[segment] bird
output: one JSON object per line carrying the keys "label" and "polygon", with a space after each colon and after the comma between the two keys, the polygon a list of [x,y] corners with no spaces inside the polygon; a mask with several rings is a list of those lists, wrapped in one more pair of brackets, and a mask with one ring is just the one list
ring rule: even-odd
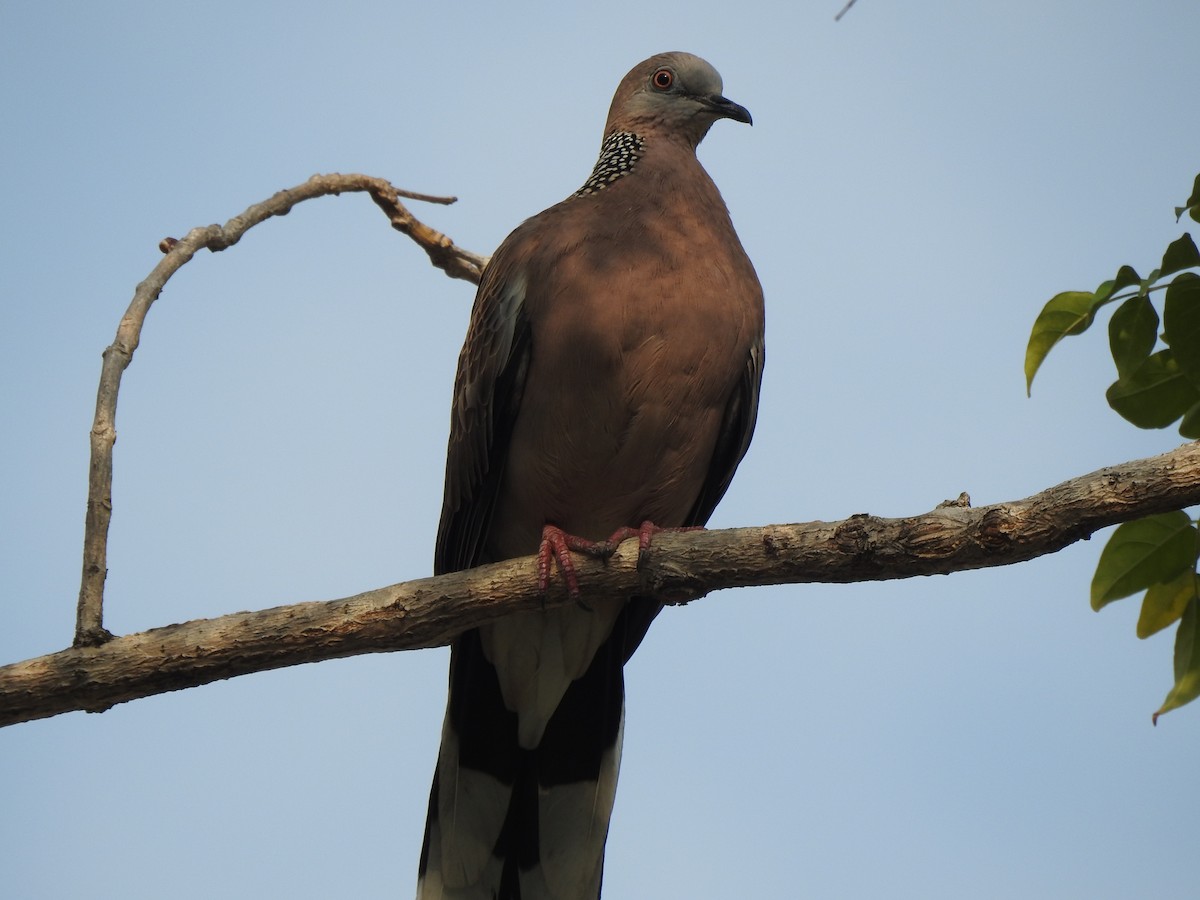
{"label": "bird", "polygon": [[643,551],[659,530],[704,526],[748,449],[756,422],[764,360],[764,301],[759,278],[734,229],[726,204],[695,154],[698,145],[718,119],[753,124],[748,109],[724,97],[722,79],[712,64],[690,53],[669,51],[640,62],[619,82],[607,117],[598,160],[584,184],[563,201],[524,221],[502,242],[482,272],[455,378],[441,519],[435,549],[435,575],[537,553],[541,586],[557,566],[576,602],[510,615],[464,633],[452,641],[447,705],[418,870],[417,900],[595,900],[600,896],[606,839],[614,800],[624,724],[624,667],[662,606],[651,597],[589,596],[570,562],[572,550],[605,555],[626,535],[637,533]]}

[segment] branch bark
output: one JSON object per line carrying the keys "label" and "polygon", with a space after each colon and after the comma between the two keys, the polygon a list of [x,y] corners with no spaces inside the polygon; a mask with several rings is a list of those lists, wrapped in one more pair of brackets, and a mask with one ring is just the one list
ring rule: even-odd
{"label": "branch bark", "polygon": [[[644,559],[636,559],[636,542],[626,542],[607,564],[581,558],[577,561],[586,596],[604,593],[652,595],[679,604],[725,588],[790,583],[837,583],[905,578],[1017,563],[1057,551],[1109,525],[1200,503],[1200,443],[1191,443],[1163,455],[1105,468],[1017,501],[976,508],[952,502],[912,518],[886,519],[861,514],[845,520],[660,535]],[[0,667],[0,726],[77,710],[100,711],[121,702],[254,672],[364,653],[433,647],[448,643],[456,634],[508,614],[570,602],[559,584],[545,598],[537,593],[534,558],[529,557],[435,578],[420,579],[337,600],[303,603],[167,626]]]}
{"label": "branch bark", "polygon": [[183,239],[165,238],[159,246],[165,256],[139,286],[118,327],[115,340],[104,352],[93,425],[90,434],[89,486],[85,520],[82,573],[74,643],[76,647],[100,645],[114,637],[103,627],[103,592],[107,569],[107,538],[112,512],[113,447],[116,439],[115,416],[121,379],[138,345],[145,317],[170,278],[202,248],[216,253],[235,245],[249,229],[271,218],[286,215],[297,203],[323,196],[352,192],[367,192],[396,229],[409,236],[427,252],[433,264],[452,277],[477,283],[487,259],[457,247],[448,237],[417,220],[403,204],[400,197],[439,204],[456,203],[455,197],[439,197],[401,190],[382,179],[359,174],[315,175],[303,184],[279,192],[263,202],[253,205],[224,224],[191,229]]}

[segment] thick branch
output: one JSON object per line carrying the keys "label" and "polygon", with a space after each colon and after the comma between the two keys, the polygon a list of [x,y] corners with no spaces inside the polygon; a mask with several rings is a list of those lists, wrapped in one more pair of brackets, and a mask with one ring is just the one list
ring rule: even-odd
{"label": "thick branch", "polygon": [[[910,519],[884,519],[863,515],[840,521],[661,535],[639,566],[635,542],[626,542],[608,564],[577,560],[586,593],[653,594],[669,602],[686,602],[718,589],[769,584],[885,580],[1010,564],[1052,553],[1111,524],[1200,503],[1200,443],[1192,443],[1160,456],[1102,469],[1018,501],[977,508],[949,504]],[[568,602],[561,586],[544,599],[537,594],[532,557],[432,579],[417,580],[329,602],[311,602],[184,623],[112,639],[100,646],[81,646],[0,668],[0,724],[12,724],[75,710],[99,711],[120,702],[254,672],[363,653],[446,645],[457,633],[509,613]]]}
{"label": "thick branch", "polygon": [[454,197],[438,197],[399,190],[383,179],[357,174],[315,175],[305,183],[280,192],[229,220],[226,224],[192,229],[183,239],[165,238],[159,246],[165,255],[147,278],[136,287],[134,297],[120,322],[114,342],[104,352],[93,426],[90,435],[89,489],[86,512],[81,585],[78,602],[75,646],[97,645],[112,638],[102,623],[103,590],[107,571],[107,538],[112,509],[111,493],[116,409],[121,379],[136,350],[146,315],[169,279],[201,249],[218,252],[236,244],[249,229],[272,217],[286,215],[297,203],[318,197],[356,191],[367,192],[389,219],[393,227],[409,236],[427,252],[432,262],[450,276],[477,283],[486,259],[457,247],[448,237],[416,220],[401,201],[401,197],[442,204],[455,203]]}

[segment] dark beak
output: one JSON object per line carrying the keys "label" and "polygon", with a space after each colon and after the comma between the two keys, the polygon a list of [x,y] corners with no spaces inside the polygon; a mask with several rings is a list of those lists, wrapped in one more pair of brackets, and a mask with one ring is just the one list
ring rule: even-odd
{"label": "dark beak", "polygon": [[752,118],[750,112],[744,107],[720,95],[712,95],[702,98],[702,102],[719,117],[732,119],[739,122],[752,125]]}

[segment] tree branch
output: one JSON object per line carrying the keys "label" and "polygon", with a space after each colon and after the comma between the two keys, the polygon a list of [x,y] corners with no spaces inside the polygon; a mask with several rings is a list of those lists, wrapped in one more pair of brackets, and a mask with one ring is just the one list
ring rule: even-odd
{"label": "tree branch", "polygon": [[835,21],[840,21],[849,10],[855,4],[856,0],[847,0],[847,1],[840,11],[835,16]]}
{"label": "tree branch", "polygon": [[[650,594],[671,603],[685,602],[724,588],[791,583],[839,583],[903,578],[1011,564],[1052,553],[1109,525],[1200,503],[1200,443],[1191,443],[1163,455],[1102,469],[1017,501],[976,508],[950,503],[909,519],[885,519],[861,514],[839,522],[822,522],[660,535],[639,564],[635,542],[625,542],[609,563],[577,559],[586,594]],[[546,608],[570,601],[559,584],[544,598],[536,590],[533,557],[387,587],[339,600],[305,603],[188,622],[112,639],[99,646],[80,646],[0,668],[0,726],[78,710],[101,711],[117,703],[254,672],[352,655],[444,645],[460,632],[514,612]]]}
{"label": "tree branch", "polygon": [[90,441],[89,486],[85,522],[82,571],[74,646],[95,646],[113,638],[103,626],[103,592],[107,569],[107,539],[112,511],[111,493],[116,409],[121,379],[138,345],[144,320],[169,279],[201,249],[217,252],[235,245],[249,229],[271,218],[286,215],[297,203],[323,196],[351,192],[367,192],[396,229],[409,236],[426,251],[434,265],[444,270],[449,276],[477,283],[487,259],[457,247],[448,237],[416,220],[401,201],[401,197],[440,204],[456,203],[455,197],[439,197],[400,190],[385,180],[359,174],[316,175],[300,185],[279,192],[221,225],[193,228],[183,239],[165,238],[159,246],[165,256],[135,290],[134,297],[119,324],[114,342],[105,350]]}

